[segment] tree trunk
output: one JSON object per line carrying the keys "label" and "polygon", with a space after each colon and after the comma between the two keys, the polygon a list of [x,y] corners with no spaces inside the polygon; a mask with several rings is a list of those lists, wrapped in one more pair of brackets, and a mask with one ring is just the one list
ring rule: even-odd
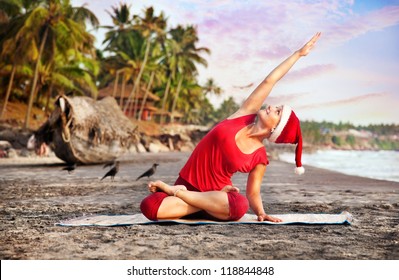
{"label": "tree trunk", "polygon": [[126,74],[124,71],[123,74],[122,78],[123,78],[122,82],[121,97],[120,95],[119,105],[122,111],[123,103],[123,102],[125,95],[126,79]]}
{"label": "tree trunk", "polygon": [[39,66],[41,58],[47,38],[49,29],[49,27],[47,26],[41,43],[39,53],[36,64],[34,75],[34,77],[29,98],[27,113],[26,114],[24,127],[25,129],[29,128],[29,124],[31,112],[32,110],[34,95],[37,84],[37,82],[39,74]]}
{"label": "tree trunk", "polygon": [[132,101],[133,107],[133,119],[136,119],[136,115],[137,111],[138,101],[140,90],[140,80],[139,83],[136,89],[136,92],[134,100]]}
{"label": "tree trunk", "polygon": [[116,73],[116,75],[114,83],[114,87],[112,95],[112,97],[116,98],[115,97],[115,95],[117,90],[118,84],[119,74],[119,70],[117,70]]}
{"label": "tree trunk", "polygon": [[6,109],[9,98],[12,88],[14,78],[16,70],[16,63],[14,62],[8,86],[4,102],[1,112],[0,117],[1,120],[3,118],[6,111]]}
{"label": "tree trunk", "polygon": [[174,98],[171,111],[171,117],[170,122],[173,123],[174,121],[174,113],[177,102],[181,88],[181,87],[183,80],[183,76],[181,76],[179,80],[178,85]]}
{"label": "tree trunk", "polygon": [[50,99],[52,95],[52,91],[54,86],[52,82],[51,82],[47,95],[46,103],[45,108],[45,112],[47,115],[49,107]]}
{"label": "tree trunk", "polygon": [[131,116],[133,119],[137,117],[134,116],[134,102],[135,98],[137,95],[137,88],[140,88],[140,81],[135,81],[139,83],[138,84],[136,87],[136,90],[133,96],[132,100],[130,100],[129,105],[129,111],[131,115]]}
{"label": "tree trunk", "polygon": [[150,39],[149,37],[147,44],[145,55],[143,62],[140,68],[140,70],[135,82],[132,90],[128,99],[127,103],[126,103],[123,111],[124,111],[125,114],[127,109],[128,105],[133,98],[135,93],[139,90],[139,89],[138,85],[145,68],[149,54],[150,48]]}
{"label": "tree trunk", "polygon": [[171,81],[171,76],[169,76],[165,90],[162,103],[162,110],[160,118],[160,124],[162,125],[164,122],[164,117],[163,113],[167,110],[165,110],[166,102],[169,92]]}
{"label": "tree trunk", "polygon": [[138,120],[141,120],[142,114],[143,114],[144,106],[146,102],[148,95],[148,93],[152,85],[154,78],[155,75],[155,71],[152,71],[150,78],[150,80],[147,86],[145,94],[143,98],[143,99],[139,113]]}

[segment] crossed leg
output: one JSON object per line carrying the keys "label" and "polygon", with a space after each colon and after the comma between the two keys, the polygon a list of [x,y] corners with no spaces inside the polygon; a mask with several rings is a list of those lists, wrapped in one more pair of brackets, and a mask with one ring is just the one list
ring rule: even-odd
{"label": "crossed leg", "polygon": [[202,210],[214,217],[221,220],[229,220],[230,216],[229,202],[227,192],[239,192],[238,188],[231,186],[226,186],[220,191],[199,192],[187,190],[186,186],[180,185],[171,186],[161,181],[157,181],[155,182],[150,182],[148,186],[150,192],[162,191],[168,195],[162,202],[158,210],[157,215],[157,219],[170,219],[179,218]]}

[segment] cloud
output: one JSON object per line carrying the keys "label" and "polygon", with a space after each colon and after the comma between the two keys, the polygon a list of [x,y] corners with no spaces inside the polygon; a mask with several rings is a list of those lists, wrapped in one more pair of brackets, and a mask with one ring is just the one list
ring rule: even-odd
{"label": "cloud", "polygon": [[399,118],[399,110],[397,110],[399,103],[399,98],[391,93],[371,93],[355,97],[329,102],[305,105],[296,107],[295,109],[301,120],[310,120],[323,121],[323,120],[335,122],[341,121],[346,122],[348,121],[352,123],[366,125],[372,123],[396,123]]}
{"label": "cloud", "polygon": [[369,32],[382,30],[388,27],[394,26],[399,24],[399,6],[388,6],[368,13],[364,15],[354,14],[350,16],[345,16],[343,22],[338,23],[334,22],[330,23],[327,27],[328,38],[327,40],[336,44],[341,44],[352,39],[360,36]]}
{"label": "cloud", "polygon": [[290,106],[294,106],[293,104],[297,103],[300,100],[306,99],[309,97],[310,93],[296,93],[294,94],[280,94],[276,96],[271,95],[267,98],[266,103],[272,105],[277,105],[290,104]]}
{"label": "cloud", "polygon": [[306,78],[311,77],[318,76],[323,74],[328,73],[336,69],[336,66],[332,64],[315,64],[317,65],[313,65],[297,70],[292,70],[284,77],[284,81],[292,81]]}
{"label": "cloud", "polygon": [[354,104],[358,104],[358,102],[362,102],[366,100],[371,99],[385,97],[390,96],[390,94],[386,93],[368,93],[370,94],[366,94],[349,98],[347,99],[343,99],[332,101],[320,103],[309,104],[298,107],[300,109],[318,108],[325,107],[333,107],[340,106],[348,104],[350,105]]}

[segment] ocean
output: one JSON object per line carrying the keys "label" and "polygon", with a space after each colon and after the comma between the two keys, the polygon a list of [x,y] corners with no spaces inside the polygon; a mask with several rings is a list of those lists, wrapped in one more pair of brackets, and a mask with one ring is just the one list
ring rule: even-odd
{"label": "ocean", "polygon": [[[306,170],[306,165],[308,165],[339,172],[350,175],[354,175],[376,179],[380,179],[399,182],[399,151],[363,151],[324,150],[320,150],[310,154],[304,153],[302,156],[302,163]],[[280,156],[280,160],[291,163],[295,162],[293,153],[283,153],[278,156]]]}

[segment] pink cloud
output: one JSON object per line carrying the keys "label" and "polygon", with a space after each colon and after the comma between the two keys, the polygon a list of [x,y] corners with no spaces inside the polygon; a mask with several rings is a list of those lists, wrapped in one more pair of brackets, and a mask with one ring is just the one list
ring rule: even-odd
{"label": "pink cloud", "polygon": [[273,46],[265,46],[265,48],[257,51],[257,55],[259,58],[268,59],[278,59],[282,57],[285,57],[292,53],[292,52],[288,47],[280,45],[277,45]]}
{"label": "pink cloud", "polygon": [[298,106],[296,110],[302,120],[315,120],[320,121],[324,120],[336,122],[341,121],[349,121],[355,124],[386,123],[396,123],[399,118],[399,112],[397,109],[399,103],[399,99],[395,95],[387,93],[371,93],[355,97],[331,102],[328,102],[303,106]]}
{"label": "pink cloud", "polygon": [[276,96],[269,96],[266,101],[267,104],[274,105],[290,104],[294,104],[297,102],[296,101],[305,99],[311,94],[309,93],[296,93],[294,94],[289,94],[291,95],[285,94],[280,94]]}
{"label": "pink cloud", "polygon": [[332,23],[328,26],[328,40],[333,42],[338,43],[344,42],[364,34],[371,31],[376,31],[399,24],[399,6],[390,6],[377,10],[373,11],[365,15],[354,15],[350,17],[346,17],[342,23]]}
{"label": "pink cloud", "polygon": [[348,99],[344,99],[328,102],[318,103],[300,106],[297,108],[304,109],[314,108],[327,107],[333,107],[345,105],[349,104],[349,105],[353,104],[357,104],[358,102],[362,102],[366,100],[371,99],[387,97],[391,96],[391,94],[385,93],[368,93],[370,94],[366,94],[349,98]]}
{"label": "pink cloud", "polygon": [[336,66],[332,64],[319,64],[317,65],[313,65],[303,68],[299,70],[293,70],[291,71],[285,76],[284,81],[290,81],[297,80],[309,77],[318,76],[335,70]]}

